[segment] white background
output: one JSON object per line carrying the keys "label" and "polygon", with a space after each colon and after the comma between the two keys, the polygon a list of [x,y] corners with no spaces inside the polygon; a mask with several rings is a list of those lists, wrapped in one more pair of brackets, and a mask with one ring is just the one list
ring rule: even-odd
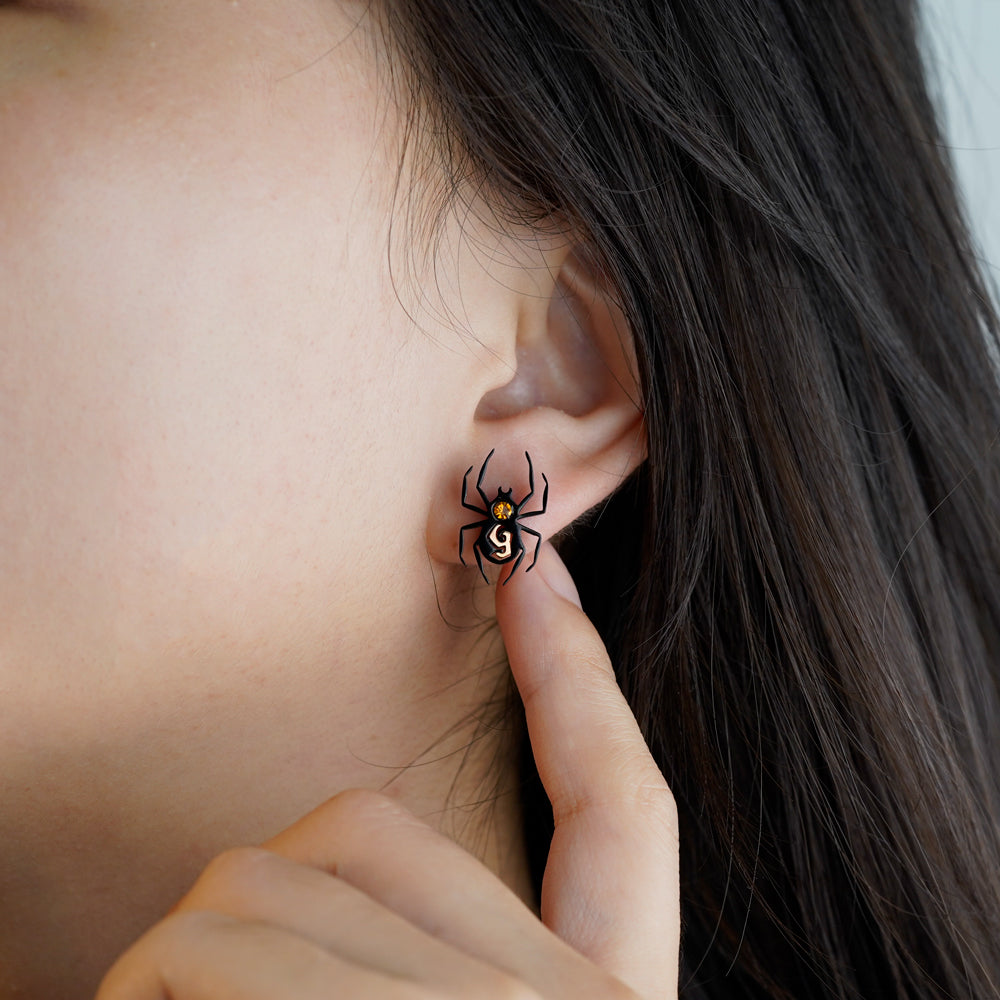
{"label": "white background", "polygon": [[957,170],[960,187],[981,252],[989,263],[989,273],[996,285],[1000,285],[1000,0],[922,0],[924,30],[932,63],[930,70],[932,94],[943,113],[943,124]]}

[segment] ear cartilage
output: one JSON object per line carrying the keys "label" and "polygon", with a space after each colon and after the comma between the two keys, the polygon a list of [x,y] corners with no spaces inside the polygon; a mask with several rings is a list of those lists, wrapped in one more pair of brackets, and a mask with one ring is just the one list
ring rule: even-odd
{"label": "ear cartilage", "polygon": [[484,504],[484,508],[470,504],[467,497],[468,479],[475,465],[470,466],[463,479],[461,506],[482,515],[483,519],[463,526],[459,534],[459,558],[466,565],[463,554],[464,532],[470,529],[479,529],[473,548],[484,580],[488,581],[482,559],[498,565],[513,563],[503,583],[507,584],[524,557],[525,549],[522,532],[536,537],[534,556],[525,573],[535,566],[542,538],[540,533],[522,524],[522,519],[545,513],[547,508],[548,482],[545,474],[541,474],[544,486],[540,510],[524,511],[525,507],[534,494],[534,476],[532,463],[529,453],[525,452],[529,476],[529,489],[527,495],[518,502],[513,500],[512,489],[504,490],[500,487],[492,501],[482,488],[488,463],[496,450],[492,449],[483,462],[477,481],[476,488]]}

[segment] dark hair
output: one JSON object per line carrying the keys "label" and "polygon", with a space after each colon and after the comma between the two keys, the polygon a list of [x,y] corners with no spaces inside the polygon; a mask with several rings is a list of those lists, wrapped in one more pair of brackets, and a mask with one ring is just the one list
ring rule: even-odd
{"label": "dark hair", "polygon": [[[681,995],[685,997],[973,997],[1000,996],[1000,492],[997,318],[976,260],[928,93],[914,7],[908,0],[690,0],[676,3],[647,0],[390,0],[383,12],[453,179],[474,177],[502,195],[529,221],[562,216],[581,234],[618,294],[636,340],[649,441],[649,461],[561,545],[588,611],[607,643],[621,684],[677,800],[681,821],[682,933]],[[541,869],[552,820],[526,756],[528,836]]]}

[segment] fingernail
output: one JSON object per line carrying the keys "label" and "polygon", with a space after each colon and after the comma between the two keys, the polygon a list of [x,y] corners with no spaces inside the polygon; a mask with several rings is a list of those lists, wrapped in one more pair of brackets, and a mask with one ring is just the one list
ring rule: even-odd
{"label": "fingernail", "polygon": [[537,569],[552,590],[581,609],[582,607],[577,589],[571,575],[556,550],[549,542],[544,542],[544,551],[541,555],[538,562]]}

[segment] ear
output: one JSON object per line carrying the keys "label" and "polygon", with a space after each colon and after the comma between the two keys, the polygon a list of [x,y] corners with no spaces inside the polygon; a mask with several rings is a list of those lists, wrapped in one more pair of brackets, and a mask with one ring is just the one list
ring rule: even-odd
{"label": "ear", "polygon": [[[500,488],[513,487],[516,502],[528,493],[528,451],[533,466],[535,494],[524,511],[541,509],[544,473],[549,487],[546,512],[523,523],[548,539],[614,492],[646,456],[646,432],[632,335],[609,281],[580,247],[564,247],[529,294],[520,296],[516,329],[504,353],[513,358],[513,376],[497,387],[487,389],[478,401],[466,436],[467,449],[445,476],[428,534],[429,555],[443,563],[458,563],[460,527],[481,519],[461,505],[463,476],[468,468],[468,502],[480,508],[485,505],[475,486],[484,461],[493,449],[482,490],[492,500]],[[472,574],[479,575],[473,548],[478,532],[468,529],[464,539],[464,556]],[[534,554],[534,536],[524,537],[527,551],[519,572],[528,567]]]}

